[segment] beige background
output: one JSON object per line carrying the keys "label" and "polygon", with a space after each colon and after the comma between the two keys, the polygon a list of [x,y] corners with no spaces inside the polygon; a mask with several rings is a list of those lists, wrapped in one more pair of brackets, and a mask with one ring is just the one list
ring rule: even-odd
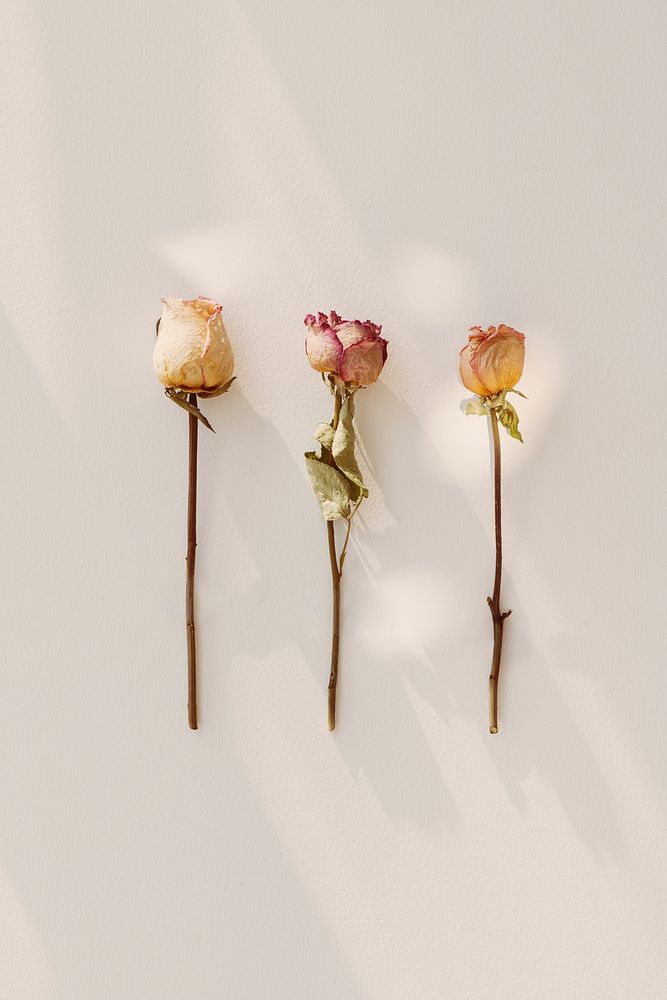
{"label": "beige background", "polygon": [[[19,1000],[661,1000],[665,995],[665,575],[664,492],[665,10],[663,2],[319,2],[101,3],[7,0],[2,14],[2,530],[0,997]],[[357,416],[374,496],[360,519],[347,563],[338,732],[325,731],[330,602],[325,532],[300,457],[331,400],[303,357],[303,314],[327,308],[382,322],[391,347],[383,381],[359,399]],[[151,370],[151,350],[161,294],[219,297],[237,356],[238,384],[205,407],[218,435],[202,433],[199,572],[201,731],[186,729],[183,594],[187,420],[161,393]],[[486,731],[490,617],[485,602],[493,569],[489,441],[483,421],[462,416],[455,365],[468,325],[502,322],[526,331],[528,351],[520,413],[525,446],[504,438],[508,623],[499,738]]]}

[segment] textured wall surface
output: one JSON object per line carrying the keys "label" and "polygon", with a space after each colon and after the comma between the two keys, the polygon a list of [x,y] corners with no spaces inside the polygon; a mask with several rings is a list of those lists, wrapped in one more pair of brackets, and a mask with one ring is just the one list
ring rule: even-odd
{"label": "textured wall surface", "polygon": [[[430,0],[420,4],[245,0],[185,3],[7,0],[2,10],[1,289],[2,620],[0,894],[0,997],[17,1000],[658,1000],[667,996],[665,958],[665,429],[664,405],[665,3]],[[382,322],[391,347],[382,382],[360,395],[356,411],[373,498],[360,515],[346,567],[338,730],[325,731],[331,593],[325,531],[301,461],[316,422],[329,417],[330,397],[303,357],[303,314],[328,308]],[[184,590],[187,418],[164,398],[151,370],[153,332],[162,294],[218,297],[236,350],[238,381],[229,395],[205,404],[218,434],[201,433],[198,583],[201,730],[186,729]],[[470,324],[510,323],[528,335],[520,412],[525,446],[504,438],[507,625],[499,737],[486,731],[491,624],[485,601],[493,571],[489,437],[482,420],[461,414],[455,358]]]}

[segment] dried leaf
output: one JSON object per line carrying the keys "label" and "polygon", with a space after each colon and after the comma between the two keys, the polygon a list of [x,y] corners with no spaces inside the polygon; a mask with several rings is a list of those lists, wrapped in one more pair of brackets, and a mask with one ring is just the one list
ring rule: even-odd
{"label": "dried leaf", "polygon": [[523,439],[518,429],[519,420],[517,412],[511,404],[506,402],[498,414],[500,422],[508,431],[511,436],[523,443]]}
{"label": "dried leaf", "polygon": [[467,415],[480,415],[482,416],[490,414],[483,396],[476,396],[468,402],[466,406],[465,413]]}
{"label": "dried leaf", "polygon": [[319,501],[324,519],[328,521],[348,517],[350,510],[350,485],[347,479],[336,469],[325,462],[312,451],[305,454],[306,465],[312,487]]}
{"label": "dried leaf", "polygon": [[337,467],[343,474],[356,488],[356,494],[367,497],[368,491],[363,482],[363,478],[355,457],[355,432],[353,420],[354,408],[352,397],[347,396],[342,403],[338,425],[333,438],[332,453]]}
{"label": "dried leaf", "polygon": [[199,408],[189,402],[188,394],[171,388],[165,388],[165,395],[179,406],[190,414],[196,417],[208,429],[214,432],[213,428],[207,419]]}
{"label": "dried leaf", "polygon": [[314,437],[323,447],[329,451],[331,451],[334,437],[334,433],[333,429],[329,423],[321,422],[317,426],[314,432]]}

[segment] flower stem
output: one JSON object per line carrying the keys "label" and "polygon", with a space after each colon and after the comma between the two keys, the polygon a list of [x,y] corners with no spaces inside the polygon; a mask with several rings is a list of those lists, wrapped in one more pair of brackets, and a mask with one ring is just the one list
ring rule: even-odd
{"label": "flower stem", "polygon": [[350,537],[352,521],[360,506],[363,500],[363,496],[361,496],[351,513],[347,518],[347,527],[343,547],[339,559],[339,572],[342,576],[344,562],[347,552]]}
{"label": "flower stem", "polygon": [[[193,414],[189,414],[188,510],[187,517],[186,591],[186,628],[188,671],[188,725],[193,730],[198,730],[197,713],[197,677],[196,654],[196,633],[194,599],[196,546],[197,470],[198,430],[199,420]],[[197,408],[197,393],[191,393],[188,401]]]}
{"label": "flower stem", "polygon": [[336,559],[334,528],[334,522],[328,521],[327,526],[329,550],[331,566],[333,595],[332,634],[331,661],[328,689],[328,731],[334,731],[336,722],[336,696],[338,672],[340,624],[340,573]]}
{"label": "flower stem", "polygon": [[[341,571],[337,558],[336,551],[334,521],[327,521],[328,545],[332,579],[332,639],[330,672],[328,686],[328,731],[334,731],[336,722],[336,697],[338,673],[340,626],[340,603],[341,593],[340,589]],[[342,400],[340,393],[336,390],[335,395],[334,413],[331,425],[335,432],[338,426]]]}
{"label": "flower stem", "polygon": [[498,733],[498,688],[501,660],[504,620],[511,614],[511,609],[505,612],[500,612],[500,597],[502,573],[502,532],[501,509],[501,452],[498,422],[495,408],[490,408],[490,416],[494,454],[494,504],[495,526],[495,570],[493,596],[487,598],[493,621],[493,649],[491,671],[489,679],[489,727],[491,735]]}

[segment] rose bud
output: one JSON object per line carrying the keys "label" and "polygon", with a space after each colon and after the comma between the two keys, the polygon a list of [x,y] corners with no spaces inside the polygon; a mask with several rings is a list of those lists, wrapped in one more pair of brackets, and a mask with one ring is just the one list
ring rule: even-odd
{"label": "rose bud", "polygon": [[523,334],[503,324],[496,328],[490,326],[486,332],[479,327],[470,328],[469,341],[460,353],[459,368],[460,376],[465,387],[477,395],[485,397],[495,396],[504,390],[512,389],[520,379],[523,371],[525,348],[525,338]]}
{"label": "rose bud", "polygon": [[311,366],[318,371],[337,375],[346,383],[355,387],[367,386],[376,381],[382,371],[387,355],[387,341],[380,336],[382,327],[369,321],[344,321],[333,310],[328,317],[321,311],[316,318],[312,313],[306,316],[304,322],[308,329],[306,341],[306,352]]}
{"label": "rose bud", "polygon": [[234,368],[233,354],[221,316],[222,307],[209,299],[201,297],[193,300],[185,300],[174,298],[163,299],[163,309],[153,356],[154,367],[158,378],[166,387],[189,392],[216,390],[231,380]]}

